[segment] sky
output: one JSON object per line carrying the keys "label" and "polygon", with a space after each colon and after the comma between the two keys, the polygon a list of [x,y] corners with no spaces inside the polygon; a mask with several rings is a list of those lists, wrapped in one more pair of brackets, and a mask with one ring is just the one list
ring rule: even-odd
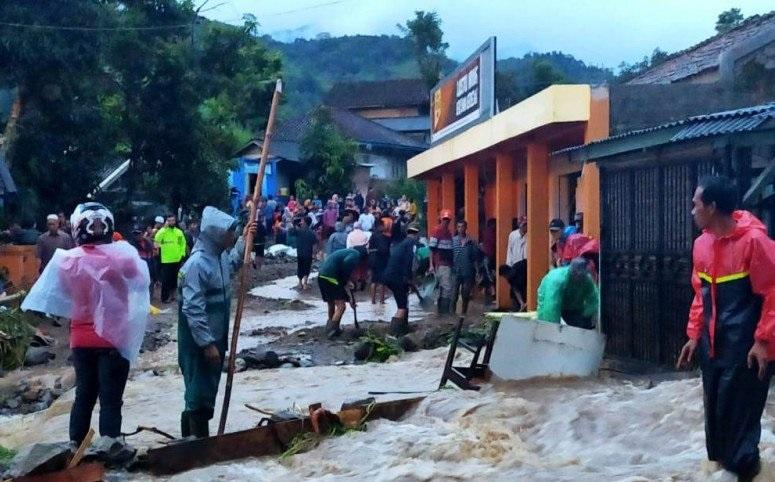
{"label": "sky", "polygon": [[276,1],[258,0],[209,0],[203,8],[203,16],[233,24],[240,24],[243,12],[257,16],[261,32],[281,41],[291,41],[297,38],[313,38],[322,32],[335,36],[361,34],[369,35],[400,34],[396,26],[412,17],[415,10],[436,11],[442,19],[442,28],[449,46],[447,55],[461,62],[490,36],[496,35],[498,58],[519,57],[529,52],[546,52],[556,50],[571,54],[589,64],[614,68],[624,61],[632,63],[650,54],[656,46],[670,53],[689,47],[714,34],[714,26],[719,13],[733,7],[740,8],[745,17],[775,10],[774,0],[478,0],[292,0]]}

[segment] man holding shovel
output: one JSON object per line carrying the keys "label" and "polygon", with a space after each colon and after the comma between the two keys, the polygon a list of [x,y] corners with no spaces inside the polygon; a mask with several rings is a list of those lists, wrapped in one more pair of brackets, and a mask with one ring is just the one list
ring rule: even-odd
{"label": "man holding shovel", "polygon": [[321,296],[328,306],[328,318],[326,326],[326,332],[329,339],[337,338],[341,333],[340,324],[346,308],[346,303],[350,301],[351,305],[355,310],[355,300],[352,292],[353,284],[351,277],[359,265],[365,262],[368,256],[368,252],[365,246],[357,246],[353,248],[341,249],[327,256],[319,270],[318,280]]}
{"label": "man holding shovel", "polygon": [[203,211],[199,237],[189,258],[180,270],[180,292],[178,334],[178,359],[185,385],[185,408],[181,416],[181,431],[183,438],[192,435],[198,438],[209,437],[209,421],[212,417],[226,350],[231,300],[231,278],[242,265],[245,247],[244,238],[250,232],[255,233],[256,225],[255,220],[246,225],[240,238],[236,234],[238,223],[236,219],[213,207],[207,206]]}

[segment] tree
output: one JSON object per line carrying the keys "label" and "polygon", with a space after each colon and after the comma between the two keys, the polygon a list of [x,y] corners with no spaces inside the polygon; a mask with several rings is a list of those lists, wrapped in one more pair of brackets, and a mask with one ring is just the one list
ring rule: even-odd
{"label": "tree", "polygon": [[356,166],[355,159],[358,150],[355,142],[340,133],[332,121],[330,111],[324,107],[320,107],[312,113],[310,125],[300,143],[301,159],[307,171],[306,181],[306,188],[315,193],[322,198],[351,189],[352,175]]}
{"label": "tree", "polygon": [[[0,2],[0,19],[26,27],[0,26],[0,88],[17,88],[22,106],[18,134],[9,140],[8,158],[21,193],[16,216],[41,215],[56,209],[72,209],[100,180],[108,169],[129,158],[132,166],[125,177],[126,201],[157,200],[171,208],[226,204],[227,197],[226,180],[233,152],[266,122],[275,79],[281,70],[279,56],[269,52],[257,38],[255,18],[247,17],[240,28],[203,21],[190,0],[141,0],[130,2],[107,0],[43,0],[36,2]],[[111,204],[116,211],[123,207]]]}
{"label": "tree", "polygon": [[650,59],[650,67],[652,67],[662,63],[670,56],[666,51],[661,50],[659,47],[656,47],[652,53]]}
{"label": "tree", "polygon": [[532,84],[527,87],[527,96],[532,95],[543,90],[551,85],[565,83],[567,82],[566,77],[549,62],[545,60],[535,60],[532,65]]}
{"label": "tree", "polygon": [[441,28],[441,20],[436,12],[415,11],[415,18],[408,20],[404,26],[399,24],[398,27],[413,44],[415,57],[422,77],[430,89],[437,84],[441,76],[441,71],[445,58],[445,52],[449,44],[443,41],[443,32]]}
{"label": "tree", "polygon": [[719,14],[715,27],[716,31],[719,33],[724,33],[739,25],[745,19],[739,8],[732,8]]}

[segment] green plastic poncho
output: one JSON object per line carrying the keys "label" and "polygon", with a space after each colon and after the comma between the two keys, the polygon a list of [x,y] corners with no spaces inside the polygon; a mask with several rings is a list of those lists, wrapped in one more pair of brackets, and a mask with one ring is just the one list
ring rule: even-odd
{"label": "green plastic poncho", "polygon": [[559,323],[563,311],[574,311],[585,317],[596,319],[598,314],[599,306],[599,291],[597,286],[588,274],[579,280],[571,282],[570,267],[566,266],[550,270],[544,277],[538,288],[538,299],[537,320]]}

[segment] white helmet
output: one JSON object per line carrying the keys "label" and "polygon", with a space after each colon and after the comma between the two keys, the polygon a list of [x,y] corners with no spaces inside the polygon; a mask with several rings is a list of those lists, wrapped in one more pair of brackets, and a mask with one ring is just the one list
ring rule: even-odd
{"label": "white helmet", "polygon": [[[88,202],[77,205],[70,219],[73,231],[73,237],[78,245],[86,244],[105,243],[112,242],[112,237],[114,230],[114,218],[110,211],[102,204],[95,202]],[[99,236],[95,236],[93,229],[94,223],[97,219],[105,226],[105,230]]]}

